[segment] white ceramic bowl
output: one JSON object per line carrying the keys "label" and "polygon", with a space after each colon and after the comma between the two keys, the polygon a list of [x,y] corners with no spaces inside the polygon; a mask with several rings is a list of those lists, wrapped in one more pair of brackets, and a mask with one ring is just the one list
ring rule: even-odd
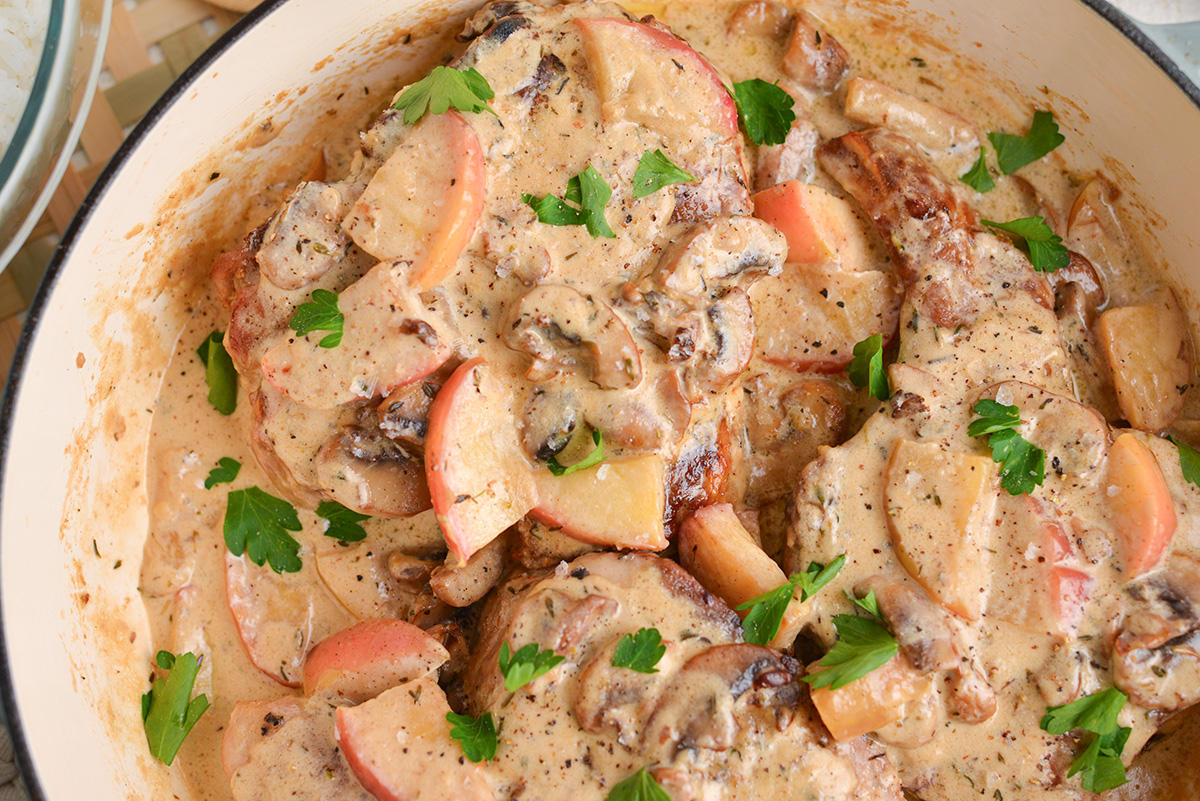
{"label": "white ceramic bowl", "polygon": [[[227,222],[241,212],[247,188],[283,178],[289,163],[307,163],[323,131],[362,124],[368,108],[397,78],[427,68],[441,41],[479,0],[268,0],[188,71],[131,136],[87,199],[32,306],[3,406],[4,442],[0,519],[0,597],[3,631],[1,684],[22,765],[35,798],[55,801],[187,798],[179,771],[154,763],[146,751],[138,708],[153,650],[136,584],[146,523],[145,445],[159,381],[188,308],[217,251],[230,244]],[[996,75],[1032,96],[1047,85],[1068,138],[1068,158],[1081,169],[1102,168],[1143,203],[1143,219],[1195,316],[1200,262],[1200,147],[1200,95],[1150,43],[1103,2],[1072,0],[913,0],[888,6],[891,13],[916,19],[951,47],[985,63]],[[435,17],[448,21],[431,36],[403,40]]]}

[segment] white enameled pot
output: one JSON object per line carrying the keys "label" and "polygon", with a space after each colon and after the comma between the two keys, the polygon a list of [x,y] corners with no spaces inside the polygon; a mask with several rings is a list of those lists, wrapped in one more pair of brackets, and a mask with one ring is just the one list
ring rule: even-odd
{"label": "white enameled pot", "polygon": [[[220,247],[229,245],[227,220],[237,218],[253,188],[296,172],[328,132],[366,124],[365,116],[403,78],[428,68],[477,0],[268,0],[201,58],[146,117],[96,184],[70,230],[31,309],[3,406],[3,474],[0,489],[0,603],[3,657],[0,686],[32,797],[54,801],[187,798],[181,773],[154,762],[146,750],[139,709],[153,649],[136,585],[147,518],[145,446],[158,385],[186,312]],[[1200,279],[1200,94],[1144,37],[1101,0],[914,0],[904,3],[878,1],[881,10],[924,27],[934,39],[973,59],[1026,96],[1049,100],[1067,133],[1068,159],[1082,170],[1102,169],[1140,201],[1139,221],[1196,315]],[[873,8],[873,0],[858,0],[849,5]]]}

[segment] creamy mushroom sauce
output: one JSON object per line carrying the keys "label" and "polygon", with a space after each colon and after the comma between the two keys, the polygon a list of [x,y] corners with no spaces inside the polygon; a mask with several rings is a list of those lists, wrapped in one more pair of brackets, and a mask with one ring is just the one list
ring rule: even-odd
{"label": "creamy mushroom sauce", "polygon": [[[1112,188],[1048,155],[981,196],[959,183],[988,130],[1024,131],[1031,112],[919,37],[901,37],[867,10],[811,6],[819,21],[773,3],[574,5],[495,4],[472,23],[458,65],[477,67],[495,89],[494,114],[446,114],[411,126],[385,111],[353,154],[330,147],[327,171],[292,190],[281,210],[215,267],[213,288],[186,326],[156,407],[148,467],[154,491],[141,585],[160,647],[204,657],[197,687],[214,701],[180,754],[196,798],[371,799],[355,775],[408,774],[405,795],[598,799],[642,766],[676,797],[901,798],[900,786],[921,800],[1086,798],[1066,772],[1079,740],[1039,730],[1045,709],[1118,682],[1133,698],[1121,721],[1133,728],[1127,762],[1172,714],[1200,698],[1200,671],[1191,644],[1200,596],[1195,489],[1183,480],[1175,447],[1156,434],[1192,435],[1190,339],[1180,306],[1121,223]],[[880,671],[900,697],[863,737],[832,738],[798,678],[835,640],[831,616],[852,610],[842,591],[874,589],[903,654]],[[406,619],[428,631],[433,673],[371,699],[295,691],[313,645],[363,619]],[[456,366],[484,357],[468,376],[486,394],[461,432],[512,479],[488,490],[509,500],[500,514],[442,518],[445,528],[516,525],[491,545],[443,535],[429,501],[465,467],[453,450],[433,469],[429,405]],[[815,598],[788,608],[786,652],[742,644],[727,576],[752,575],[763,550],[790,573],[846,553],[847,567]],[[282,575],[227,554],[221,531],[227,490],[251,485],[288,498],[299,506],[302,570]],[[753,216],[751,194],[794,179],[850,201],[808,266],[784,263],[789,243]],[[1003,493],[983,440],[965,434],[979,397],[1021,407],[1024,436],[1047,451],[1046,482],[1029,497]],[[798,121],[784,146],[746,149],[720,85],[758,76],[796,96]],[[556,194],[590,163],[615,190],[605,212],[616,238],[538,223],[521,194]],[[977,221],[1043,215],[1080,257],[1049,282]],[[1121,492],[1162,501],[1177,521],[1169,544],[1135,570],[1120,538]],[[591,430],[603,432],[606,463],[583,474],[591,521],[549,507],[547,457],[576,461],[591,449]],[[242,376],[238,412],[226,419],[212,410],[195,348],[211,330],[221,330]],[[889,401],[876,403],[844,377],[849,345],[877,331],[896,341]],[[291,333],[286,322],[316,287],[339,291],[347,332],[335,350]],[[748,537],[726,562],[678,532],[699,508],[731,502]],[[447,709],[497,715],[501,745],[495,761],[472,766],[440,727]],[[566,662],[515,694],[504,692],[495,661],[502,641],[554,648]],[[656,626],[668,648],[656,675],[633,674],[610,665],[617,637]],[[630,184],[641,154],[659,148],[699,180],[634,200]],[[324,536],[317,501],[334,500],[369,514],[367,540],[349,546]],[[203,479],[221,456],[243,463],[236,483],[205,490]],[[440,751],[371,760],[401,741],[444,744]],[[631,23],[649,12],[705,55],[702,60],[650,22]],[[350,766],[334,723],[358,745]],[[1121,362],[1120,331],[1131,332],[1130,365]],[[605,545],[665,555],[607,555]],[[1099,315],[1128,306],[1130,321]]]}

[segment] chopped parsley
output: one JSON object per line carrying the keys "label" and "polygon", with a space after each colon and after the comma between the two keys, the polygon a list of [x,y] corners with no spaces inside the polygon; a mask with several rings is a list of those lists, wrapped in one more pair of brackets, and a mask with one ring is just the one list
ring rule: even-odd
{"label": "chopped parsley", "polygon": [[807,600],[832,580],[846,563],[846,556],[842,553],[827,566],[816,562],[811,562],[806,571],[793,574],[783,585],[737,606],[737,610],[751,609],[742,623],[744,641],[757,645],[766,645],[773,640],[778,633],[788,605],[791,601],[797,588],[801,590],[801,601]]}
{"label": "chopped parsley", "polygon": [[984,224],[1010,234],[1015,245],[1028,255],[1034,270],[1040,272],[1053,272],[1068,265],[1070,257],[1061,237],[1055,234],[1040,216],[1016,219],[1006,223],[982,220]]}
{"label": "chopped parsley", "polygon": [[1017,434],[1016,427],[1021,423],[1018,406],[1007,406],[989,398],[976,402],[973,410],[978,417],[968,426],[968,435],[974,437],[987,436],[992,459],[1000,465],[1000,485],[1011,495],[1029,494],[1044,482],[1045,452]]}
{"label": "chopped parsley", "polygon": [[498,745],[498,738],[493,716],[489,711],[478,718],[449,712],[445,719],[452,724],[450,736],[460,743],[464,754],[471,762],[476,763],[494,759]]}
{"label": "chopped parsley", "polygon": [[298,572],[303,564],[298,556],[300,545],[289,532],[302,529],[295,507],[255,486],[229,492],[223,528],[224,539],[229,551],[236,556],[248,555],[252,562],[260,566],[268,563],[276,573]]}
{"label": "chopped parsley", "polygon": [[606,797],[604,801],[671,801],[671,797],[645,768],[641,768],[637,772],[615,785]]}
{"label": "chopped parsley", "polygon": [[883,366],[883,346],[882,335],[875,334],[853,346],[853,357],[846,369],[849,378],[855,386],[867,388],[870,394],[881,401],[886,401],[891,395],[890,384]]}
{"label": "chopped parsley", "polygon": [[336,501],[322,501],[317,508],[315,514],[329,522],[324,535],[345,542],[359,542],[366,538],[366,530],[359,524],[363,521],[370,519],[370,515],[364,514],[351,510]]}
{"label": "chopped parsley", "polygon": [[1115,686],[1105,690],[1082,697],[1064,705],[1049,707],[1040,724],[1042,729],[1053,735],[1062,735],[1073,729],[1081,729],[1092,734],[1085,748],[1077,754],[1068,772],[1068,776],[1082,774],[1081,781],[1084,790],[1099,793],[1122,785],[1127,781],[1121,756],[1132,729],[1119,726],[1118,717],[1128,698]]}
{"label": "chopped parsley", "polygon": [[1186,481],[1200,487],[1200,452],[1177,439],[1174,435],[1170,435],[1166,438],[1176,446],[1179,454],[1181,472]]}
{"label": "chopped parsley", "polygon": [[556,456],[552,456],[547,462],[547,467],[555,476],[562,477],[578,471],[599,465],[605,459],[602,435],[598,429],[594,429],[592,433],[594,448],[584,459],[574,465],[564,466],[558,461]]}
{"label": "chopped parsley", "polygon": [[624,667],[642,673],[650,674],[658,672],[656,666],[666,652],[666,646],[662,645],[661,633],[655,628],[641,628],[635,633],[625,633],[618,642],[611,664],[616,667]]}
{"label": "chopped parsley", "polygon": [[218,466],[211,470],[204,482],[205,489],[211,489],[216,485],[233,482],[237,477],[240,471],[241,465],[237,460],[229,457],[221,457],[218,461]]}
{"label": "chopped parsley", "polygon": [[986,148],[981,146],[979,158],[969,170],[960,177],[961,181],[976,191],[982,193],[988,192],[995,188],[995,183],[986,164]]}
{"label": "chopped parsley", "polygon": [[778,145],[784,142],[796,117],[794,110],[795,99],[779,86],[756,78],[734,84],[732,94],[743,126],[749,138],[755,145]]}
{"label": "chopped parsley", "polygon": [[1000,132],[989,132],[988,137],[997,154],[997,162],[1001,172],[1006,175],[1011,174],[1022,167],[1043,157],[1055,149],[1065,141],[1051,112],[1040,110],[1034,113],[1028,134],[1024,137]]}
{"label": "chopped parsley", "polygon": [[864,598],[859,598],[848,591],[845,591],[846,597],[855,604],[877,618],[882,618],[882,613],[878,604],[878,601],[873,590],[870,590]]}
{"label": "chopped parsley", "polygon": [[444,113],[450,108],[469,113],[492,111],[487,101],[494,98],[494,93],[487,80],[473,67],[462,70],[438,65],[424,78],[404,90],[395,101],[393,108],[404,112],[404,124],[414,125],[427,111],[436,114]]}
{"label": "chopped parsley", "polygon": [[344,323],[344,314],[338,309],[338,296],[329,290],[317,289],[312,292],[312,301],[300,305],[292,315],[289,325],[299,337],[314,331],[326,331],[331,332],[317,343],[324,348],[335,348],[342,342]]}
{"label": "chopped parsley", "polygon": [[[833,647],[817,664],[827,669],[806,675],[801,679],[816,689],[826,687],[836,690],[862,678],[889,661],[898,653],[899,647],[897,642],[885,626],[877,619],[852,615],[840,614],[834,616],[833,621],[838,634],[838,640]],[[878,608],[873,602],[869,607],[863,604],[858,604],[872,612],[871,607]]]}
{"label": "chopped parsley", "polygon": [[562,198],[550,194],[540,197],[527,193],[521,196],[522,202],[532,207],[541,223],[557,226],[584,225],[592,237],[615,238],[615,234],[607,222],[604,211],[612,193],[611,189],[591,164],[583,172],[568,181],[566,193]]}
{"label": "chopped parsley", "polygon": [[539,677],[547,673],[566,658],[549,649],[541,650],[536,643],[527,644],[513,654],[506,641],[501,647],[499,654],[499,668],[504,679],[505,687],[508,692],[515,692]]}
{"label": "chopped parsley", "polygon": [[695,177],[686,172],[670,161],[660,148],[654,151],[646,151],[641,158],[633,177],[633,198],[639,198],[653,194],[663,188],[670,185],[695,181]]}
{"label": "chopped parsley", "polygon": [[177,656],[161,649],[156,656],[156,663],[160,669],[167,672],[166,678],[153,676],[150,690],[142,696],[142,716],[150,753],[169,767],[186,737],[210,704],[206,694],[191,697],[201,660],[193,653],[187,652]]}
{"label": "chopped parsley", "polygon": [[237,401],[238,375],[231,358],[223,344],[224,332],[214,331],[201,343],[197,351],[198,356],[206,370],[205,377],[209,388],[208,401],[220,414],[229,415],[235,411]]}

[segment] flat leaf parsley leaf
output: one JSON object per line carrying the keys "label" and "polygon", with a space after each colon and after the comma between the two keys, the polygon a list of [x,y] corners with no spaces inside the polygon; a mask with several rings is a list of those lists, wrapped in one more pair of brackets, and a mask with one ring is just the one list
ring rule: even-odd
{"label": "flat leaf parsley leaf", "polygon": [[442,114],[451,107],[463,112],[474,113],[492,110],[486,101],[493,99],[494,93],[486,79],[474,67],[463,70],[438,65],[424,78],[404,90],[395,101],[393,108],[404,111],[404,124],[413,125],[428,111],[434,114]]}
{"label": "flat leaf parsley leaf", "polygon": [[558,226],[585,225],[592,237],[616,238],[614,234],[603,213],[612,193],[611,189],[591,164],[583,172],[568,181],[566,193],[562,199],[551,194],[541,197],[526,193],[521,196],[522,202],[532,207],[541,223]]}
{"label": "flat leaf parsley leaf", "polygon": [[236,410],[238,374],[228,353],[223,344],[224,332],[214,331],[199,346],[197,353],[206,370],[205,378],[209,388],[208,400],[217,411],[224,415],[230,415]]}
{"label": "flat leaf parsley leaf", "polygon": [[645,152],[640,160],[633,177],[633,198],[639,198],[650,195],[669,185],[696,181],[695,177],[686,172],[670,161],[661,149]]}
{"label": "flat leaf parsley leaf", "polygon": [[1200,452],[1177,439],[1174,435],[1170,435],[1166,438],[1176,446],[1179,454],[1181,471],[1185,480],[1194,485],[1200,486]]}
{"label": "flat leaf parsley leaf", "polygon": [[299,337],[314,331],[326,331],[331,332],[317,343],[324,348],[335,348],[342,342],[344,323],[344,314],[338,309],[338,296],[329,290],[317,289],[312,292],[312,301],[300,305],[292,315],[289,325]]}
{"label": "flat leaf parsley leaf", "polygon": [[1022,167],[1043,157],[1055,149],[1065,141],[1051,112],[1040,110],[1035,112],[1028,134],[1024,137],[1000,132],[989,132],[988,137],[997,154],[997,163],[1002,173],[1008,175]]}
{"label": "flat leaf parsley leaf", "polygon": [[604,801],[671,801],[671,797],[645,768],[641,768],[635,773],[614,786],[606,797]]}
{"label": "flat leaf parsley leaf", "polygon": [[1031,493],[1036,486],[1040,486],[1044,479],[1045,452],[1020,436],[1015,429],[1020,424],[1019,409],[1015,406],[1007,406],[990,399],[982,399],[975,404],[973,412],[980,417],[969,424],[968,435],[974,437],[987,435],[993,460],[1001,465],[1000,472],[1001,486],[1012,496]]}
{"label": "flat leaf parsley leaf", "polygon": [[733,84],[732,95],[745,131],[755,145],[778,145],[784,142],[796,117],[794,110],[795,99],[779,86],[757,78]]}
{"label": "flat leaf parsley leaf", "polygon": [[832,690],[836,690],[863,677],[892,659],[898,652],[899,645],[884,625],[875,619],[853,615],[840,614],[833,617],[834,624],[838,634],[838,640],[830,651],[817,664],[827,669],[805,675],[802,679],[816,689],[828,686]]}
{"label": "flat leaf parsley leaf", "polygon": [[1120,757],[1131,732],[1131,728],[1119,726],[1118,717],[1128,698],[1115,686],[1105,690],[1083,697],[1064,705],[1050,707],[1041,721],[1041,728],[1051,734],[1060,735],[1077,728],[1093,734],[1086,747],[1078,753],[1069,770],[1068,776],[1082,774],[1081,782],[1084,790],[1097,793],[1120,786],[1126,782],[1124,765]]}
{"label": "flat leaf parsley leaf", "polygon": [[877,599],[873,590],[869,591],[863,598],[858,598],[847,590],[845,594],[853,603],[878,618],[882,618],[882,614]]}
{"label": "flat leaf parsley leaf", "polygon": [[459,742],[465,755],[471,762],[476,763],[494,759],[498,745],[498,738],[492,713],[488,712],[477,718],[451,712],[446,714],[446,720],[452,724],[450,736]]}
{"label": "flat leaf parsley leaf", "polygon": [[826,566],[813,561],[805,571],[794,574],[781,586],[737,606],[737,610],[751,609],[742,623],[744,641],[758,645],[768,645],[778,633],[788,605],[791,601],[797,588],[801,590],[801,601],[807,600],[832,580],[846,563],[846,555],[841,554]]}
{"label": "flat leaf parsley leaf", "polygon": [[168,674],[165,679],[156,675],[152,680],[151,689],[142,696],[142,715],[149,748],[152,755],[169,766],[173,760],[186,737],[210,704],[205,693],[191,698],[195,680],[200,669],[200,659],[189,651],[178,656],[162,649],[156,656],[156,665]]}
{"label": "flat leaf parsley leaf", "polygon": [[341,504],[334,501],[323,501],[317,507],[316,514],[328,521],[328,526],[324,532],[326,536],[345,542],[355,542],[362,541],[366,536],[366,530],[359,524],[363,521],[370,519],[370,515],[363,514],[349,509]]}
{"label": "flat leaf parsley leaf", "polygon": [[1029,256],[1033,270],[1040,272],[1053,272],[1068,265],[1070,257],[1061,237],[1055,234],[1040,216],[1016,219],[1006,223],[982,220],[984,224],[1010,234],[1015,245]]}
{"label": "flat leaf parsley leaf", "polygon": [[501,647],[499,655],[499,667],[505,681],[505,687],[508,692],[515,692],[537,678],[547,673],[566,658],[549,649],[541,650],[536,643],[526,644],[514,654],[506,641]]}
{"label": "flat leaf parsley leaf", "polygon": [[988,192],[995,188],[995,183],[986,164],[986,148],[981,147],[979,158],[969,170],[960,177],[961,181],[976,191],[982,193]]}
{"label": "flat leaf parsley leaf", "polygon": [[635,633],[627,633],[619,640],[613,656],[611,664],[616,667],[624,667],[641,673],[652,674],[658,672],[656,666],[666,652],[666,646],[662,645],[661,633],[655,628],[641,628]]}
{"label": "flat leaf parsley leaf", "polygon": [[254,564],[262,566],[267,562],[276,573],[298,572],[303,564],[298,556],[300,545],[288,532],[300,531],[302,527],[295,508],[285,501],[269,494],[255,486],[246,489],[231,491],[228,496],[223,532],[228,550],[236,556],[246,553]]}
{"label": "flat leaf parsley leaf", "polygon": [[592,433],[594,448],[587,456],[578,463],[568,466],[563,466],[554,455],[547,461],[547,467],[554,475],[559,477],[568,475],[572,473],[599,465],[604,459],[603,441],[601,432],[596,428]]}
{"label": "flat leaf parsley leaf", "polygon": [[871,395],[881,401],[886,401],[891,395],[890,384],[883,366],[883,350],[882,335],[876,334],[856,344],[853,349],[853,357],[846,369],[849,378],[855,386],[867,388]]}
{"label": "flat leaf parsley leaf", "polygon": [[219,484],[230,483],[236,479],[240,471],[241,465],[237,460],[229,457],[223,457],[218,460],[218,466],[212,469],[205,480],[204,485],[205,489],[210,489]]}

